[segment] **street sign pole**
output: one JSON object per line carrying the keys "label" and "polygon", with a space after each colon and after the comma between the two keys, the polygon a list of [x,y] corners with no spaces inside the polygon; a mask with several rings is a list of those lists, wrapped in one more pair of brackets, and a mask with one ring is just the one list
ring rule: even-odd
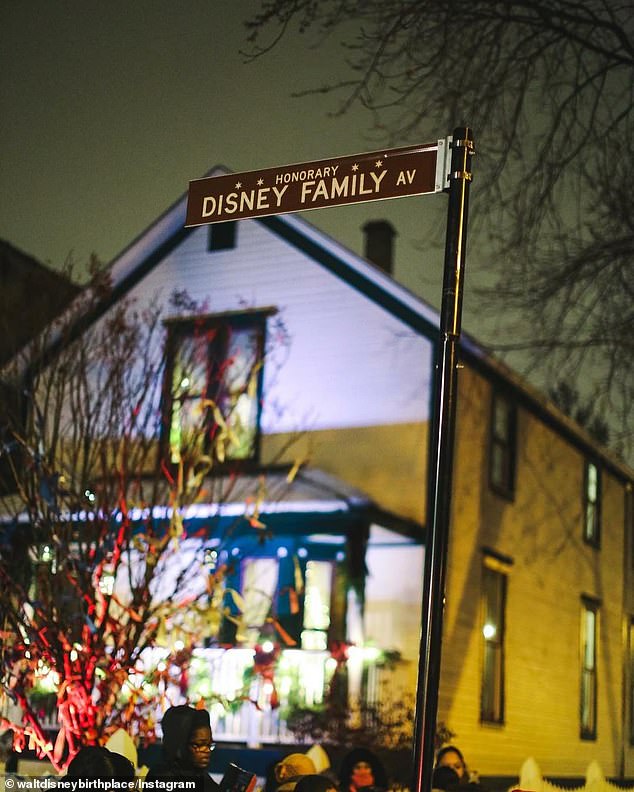
{"label": "street sign pole", "polygon": [[260,170],[207,177],[190,182],[185,225],[190,227],[384,199],[443,192],[449,192],[442,303],[436,364],[427,505],[428,525],[423,583],[423,608],[414,735],[414,775],[413,792],[429,792],[431,786],[440,666],[446,559],[449,527],[457,380],[457,348],[460,334],[469,188],[471,179],[470,160],[474,149],[470,128],[457,128],[453,134],[450,169],[446,170],[446,141],[440,140],[434,144],[379,151]]}
{"label": "street sign pole", "polygon": [[430,454],[427,507],[429,531],[427,535],[423,581],[423,599],[414,738],[414,777],[411,789],[415,792],[431,791],[439,687],[446,562],[448,545],[457,390],[457,354],[461,323],[469,190],[471,179],[471,156],[474,150],[471,129],[458,127],[453,134],[449,187],[442,301],[436,363],[432,443]]}

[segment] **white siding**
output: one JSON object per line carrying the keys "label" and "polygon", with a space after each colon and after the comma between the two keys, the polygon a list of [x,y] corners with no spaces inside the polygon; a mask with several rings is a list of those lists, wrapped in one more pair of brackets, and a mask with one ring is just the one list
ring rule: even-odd
{"label": "white siding", "polygon": [[281,368],[270,364],[266,370],[263,430],[270,433],[308,429],[326,429],[423,421],[428,417],[431,344],[409,330],[398,320],[256,221],[242,221],[239,225],[235,250],[207,252],[208,227],[196,229],[130,292],[141,304],[159,293],[165,302],[175,289],[185,289],[193,299],[204,302],[208,313],[276,305],[291,338],[291,349]]}

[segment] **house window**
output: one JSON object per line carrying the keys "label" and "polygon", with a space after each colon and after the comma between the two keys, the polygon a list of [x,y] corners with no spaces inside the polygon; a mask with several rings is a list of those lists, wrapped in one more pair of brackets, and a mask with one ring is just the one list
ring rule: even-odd
{"label": "house window", "polygon": [[597,719],[597,659],[596,655],[597,647],[599,602],[589,597],[582,597],[581,628],[581,673],[580,696],[580,738],[594,740],[597,735],[596,725]]}
{"label": "house window", "polygon": [[586,461],[585,467],[584,484],[584,530],[583,537],[586,542],[596,547],[600,546],[601,496],[601,483],[600,472],[597,466],[593,462]]}
{"label": "house window", "polygon": [[258,642],[262,628],[273,609],[276,592],[278,588],[278,563],[276,558],[250,558],[244,560],[242,574],[243,619],[246,636],[249,643],[254,644]]}
{"label": "house window", "polygon": [[507,576],[501,571],[488,565],[485,560],[482,572],[482,634],[483,656],[481,687],[481,722],[504,723],[504,647]]}
{"label": "house window", "polygon": [[624,535],[629,537],[629,555],[632,569],[634,570],[634,499],[633,492],[631,487],[627,487],[624,494]]}
{"label": "house window", "polygon": [[289,639],[295,640],[302,649],[323,651],[327,649],[330,619],[333,569],[333,563],[326,561],[309,561],[303,566],[297,557],[289,554],[276,558],[245,558],[243,562],[240,600],[244,637],[251,645],[260,642],[263,634],[268,633],[267,618],[281,630],[280,635],[283,643]]}
{"label": "house window", "polygon": [[629,737],[630,745],[634,746],[634,617],[630,617],[628,640],[628,663],[629,677],[628,681],[629,701]]}
{"label": "house window", "polygon": [[303,628],[301,635],[301,645],[303,649],[318,650],[326,650],[328,643],[328,632],[331,620],[331,603],[333,568],[333,563],[322,561],[308,561],[305,574]]}
{"label": "house window", "polygon": [[492,403],[491,429],[490,440],[490,467],[489,471],[490,485],[493,490],[507,497],[512,497],[514,491],[515,461],[516,409],[508,398],[498,393],[494,393]]}
{"label": "house window", "polygon": [[235,248],[236,240],[237,225],[235,221],[229,221],[210,224],[208,234],[208,248],[209,252],[231,249]]}
{"label": "house window", "polygon": [[212,463],[257,461],[259,449],[259,430],[266,315],[271,311],[205,317],[169,323],[167,381],[169,385],[167,414],[169,459],[172,464],[187,462],[194,464],[203,457],[211,459]]}

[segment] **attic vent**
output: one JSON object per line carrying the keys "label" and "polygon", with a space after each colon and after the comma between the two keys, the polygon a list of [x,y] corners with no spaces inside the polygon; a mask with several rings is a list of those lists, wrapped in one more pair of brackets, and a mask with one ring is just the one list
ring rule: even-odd
{"label": "attic vent", "polygon": [[370,221],[363,226],[363,230],[365,234],[365,244],[364,257],[390,275],[393,274],[393,240],[396,234],[394,227],[387,220]]}
{"label": "attic vent", "polygon": [[209,225],[208,248],[210,252],[222,250],[233,249],[236,244],[236,234],[237,226],[235,221],[229,221],[227,222],[222,222]]}

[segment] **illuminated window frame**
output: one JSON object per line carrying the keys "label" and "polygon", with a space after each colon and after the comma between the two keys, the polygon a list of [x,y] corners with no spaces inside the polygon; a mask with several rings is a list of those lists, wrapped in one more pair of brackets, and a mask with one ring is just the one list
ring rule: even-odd
{"label": "illuminated window frame", "polygon": [[273,613],[279,589],[279,562],[277,558],[269,556],[246,556],[241,563],[241,593],[244,603],[244,610],[243,615],[245,636],[250,644],[257,643],[264,624],[269,616]]}
{"label": "illuminated window frame", "polygon": [[480,720],[484,723],[503,724],[505,715],[505,651],[507,576],[508,563],[499,561],[496,557],[484,556],[482,568],[481,597],[481,619],[482,655],[480,710]]}
{"label": "illuminated window frame", "polygon": [[325,651],[328,646],[328,639],[332,618],[332,599],[334,586],[335,564],[331,561],[309,560],[306,565],[304,606],[301,637],[301,648],[319,651]]}
{"label": "illuminated window frame", "polygon": [[[327,651],[331,623],[335,568],[335,562],[312,559],[306,562],[303,575],[303,585],[301,591],[296,588],[299,610],[299,622],[292,636],[297,642],[299,648],[312,651]],[[282,622],[278,612],[280,596],[286,596],[289,586],[280,581],[280,557],[266,556],[244,556],[240,566],[240,592],[244,605],[244,634],[250,644],[258,643],[267,615]],[[257,586],[258,573],[262,573],[262,585]]]}
{"label": "illuminated window frame", "polygon": [[595,547],[600,547],[601,535],[601,471],[598,465],[586,459],[584,469],[583,513],[583,538],[586,543]]}
{"label": "illuminated window frame", "polygon": [[513,499],[515,487],[516,442],[517,409],[508,396],[500,392],[494,391],[492,395],[490,423],[489,452],[489,484],[493,491],[509,499]]}
{"label": "illuminated window frame", "polygon": [[597,736],[597,659],[600,601],[594,598],[583,595],[581,599],[580,644],[580,738],[584,740],[596,740]]}
{"label": "illuminated window frame", "polygon": [[[214,438],[220,429],[212,408],[203,406],[207,399],[219,403],[232,399],[223,377],[223,370],[227,367],[228,351],[234,333],[252,333],[256,351],[249,377],[256,386],[238,397],[250,400],[250,415],[245,435],[247,442],[234,453],[230,444],[226,446],[224,458],[214,458],[214,464],[248,467],[258,464],[260,448],[260,427],[267,318],[275,313],[275,309],[260,310],[174,319],[167,321],[166,369],[165,373],[162,444],[164,456],[171,465],[178,465],[182,455],[180,443],[182,428],[176,409],[183,410],[183,416],[197,401],[201,403],[198,436],[194,441],[200,454],[210,454],[213,449]],[[188,344],[192,346],[199,345],[201,352],[205,352],[205,360],[197,360],[199,369],[205,369],[203,387],[189,391],[185,387],[180,393],[174,379],[178,378],[179,353]],[[225,414],[229,426],[232,419]]]}
{"label": "illuminated window frame", "polygon": [[630,616],[628,630],[628,696],[629,700],[628,704],[629,726],[629,741],[630,745],[634,746],[634,616]]}

